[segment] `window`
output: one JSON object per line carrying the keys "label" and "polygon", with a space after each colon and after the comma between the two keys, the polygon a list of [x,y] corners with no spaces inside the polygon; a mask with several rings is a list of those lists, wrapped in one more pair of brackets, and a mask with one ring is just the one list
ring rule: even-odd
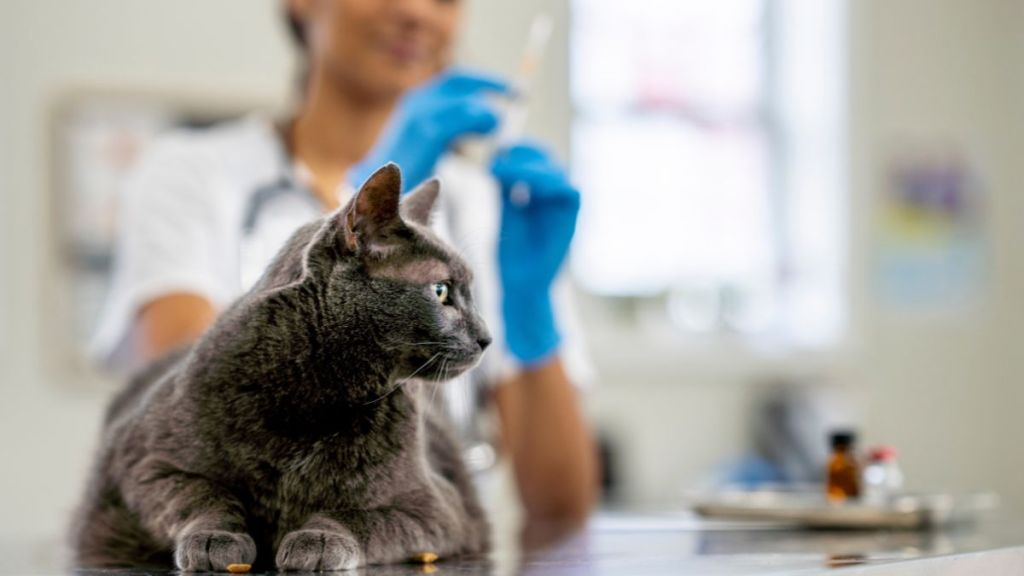
{"label": "window", "polygon": [[834,344],[844,329],[843,261],[842,72],[841,0],[575,0],[571,38],[571,88],[575,114],[572,130],[574,175],[585,195],[572,262],[573,274],[586,290],[606,296],[664,297],[673,322],[685,331],[741,333],[803,348]]}

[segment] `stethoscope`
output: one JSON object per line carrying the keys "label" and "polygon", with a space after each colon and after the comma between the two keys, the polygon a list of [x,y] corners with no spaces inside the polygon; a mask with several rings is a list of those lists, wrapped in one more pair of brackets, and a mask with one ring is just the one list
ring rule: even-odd
{"label": "stethoscope", "polygon": [[[240,223],[238,270],[239,286],[244,291],[254,285],[273,256],[280,247],[279,242],[287,238],[272,238],[274,245],[258,230],[262,217],[272,205],[287,197],[292,197],[307,205],[311,218],[323,214],[323,204],[307,183],[312,179],[308,169],[293,160],[286,141],[285,130],[280,124],[274,128],[274,158],[276,176],[258,185],[246,198]],[[339,189],[339,194],[351,194],[351,189],[346,185]],[[283,229],[284,234],[290,234],[294,229]]]}
{"label": "stethoscope", "polygon": [[258,280],[273,254],[280,246],[275,245],[286,238],[275,237],[268,238],[266,232],[261,233],[261,217],[265,216],[273,205],[286,198],[293,198],[308,205],[310,215],[319,215],[322,211],[322,206],[309,189],[298,181],[291,170],[280,172],[277,178],[270,182],[257,187],[248,196],[242,212],[238,245],[238,279],[241,290],[248,290]]}
{"label": "stethoscope", "polygon": [[245,239],[254,233],[259,217],[269,203],[284,196],[297,195],[308,201],[313,208],[319,208],[319,203],[308,190],[305,186],[301,186],[289,172],[281,175],[274,182],[257,187],[248,198],[243,214],[242,225],[242,235]]}

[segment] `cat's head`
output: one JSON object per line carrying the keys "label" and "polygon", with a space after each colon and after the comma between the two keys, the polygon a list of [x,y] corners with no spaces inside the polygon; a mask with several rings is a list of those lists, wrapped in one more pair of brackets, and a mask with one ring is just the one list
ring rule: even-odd
{"label": "cat's head", "polygon": [[390,163],[374,173],[348,203],[317,226],[308,228],[304,241],[301,232],[295,236],[302,241],[301,268],[295,268],[297,252],[285,249],[268,272],[268,278],[291,276],[307,305],[302,306],[315,324],[322,353],[330,354],[332,346],[343,347],[378,366],[389,366],[389,378],[421,378],[445,381],[474,366],[492,339],[473,302],[471,291],[472,273],[463,258],[429,229],[429,219],[439,192],[439,182],[432,179],[400,199],[401,177],[398,167]]}

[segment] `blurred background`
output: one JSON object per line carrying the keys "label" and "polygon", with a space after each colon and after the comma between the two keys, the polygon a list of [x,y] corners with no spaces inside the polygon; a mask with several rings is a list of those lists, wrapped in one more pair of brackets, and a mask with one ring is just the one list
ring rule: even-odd
{"label": "blurred background", "polygon": [[[609,457],[609,504],[660,509],[682,507],[687,490],[724,482],[799,477],[801,465],[785,462],[792,449],[823,459],[830,426],[858,429],[861,444],[896,446],[910,489],[998,492],[1009,510],[1024,513],[1024,417],[1024,133],[1024,2],[1017,0],[574,0],[468,1],[459,61],[505,74],[515,71],[531,19],[541,10],[554,17],[555,31],[536,85],[528,130],[567,160],[585,198],[570,267],[598,376],[583,397]],[[148,140],[171,125],[208,123],[254,110],[286,111],[295,81],[294,58],[276,0],[94,0],[86,2],[6,0],[0,4],[0,480],[0,536],[59,534],[77,499],[98,433],[101,412],[118,381],[91,366],[86,345],[106,286],[118,182]]]}

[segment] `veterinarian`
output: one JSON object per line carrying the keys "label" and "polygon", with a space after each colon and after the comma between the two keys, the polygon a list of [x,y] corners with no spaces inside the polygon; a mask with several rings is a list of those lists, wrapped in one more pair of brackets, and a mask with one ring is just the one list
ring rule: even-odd
{"label": "veterinarian", "polygon": [[490,96],[510,90],[502,79],[448,68],[462,10],[460,0],[285,0],[283,7],[291,32],[303,56],[303,81],[297,110],[282,122],[255,115],[200,131],[180,131],[165,136],[150,149],[126,185],[121,211],[122,222],[111,294],[97,341],[99,352],[121,364],[145,361],[196,339],[232,300],[248,289],[283,242],[300,225],[344,204],[368,172],[389,160],[403,168],[406,190],[434,174],[442,179],[442,205],[435,217],[436,229],[461,249],[477,271],[476,297],[497,341],[480,369],[492,383],[504,450],[511,459],[515,481],[529,523],[580,523],[586,518],[597,494],[597,467],[593,439],[579,407],[575,385],[586,379],[586,363],[564,280],[557,279],[574,231],[579,197],[560,164],[542,148],[524,141],[504,148],[482,164],[455,153],[456,143],[468,136],[493,134],[501,121]]}

